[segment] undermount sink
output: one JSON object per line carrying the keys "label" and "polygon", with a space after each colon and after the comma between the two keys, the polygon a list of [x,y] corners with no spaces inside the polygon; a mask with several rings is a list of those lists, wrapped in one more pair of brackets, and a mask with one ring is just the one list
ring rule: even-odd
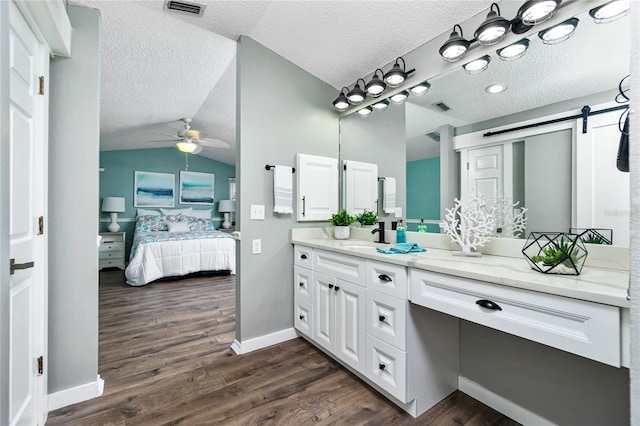
{"label": "undermount sink", "polygon": [[374,249],[379,246],[379,244],[374,242],[359,241],[355,241],[349,242],[350,241],[345,241],[340,243],[340,246],[344,248],[353,249]]}

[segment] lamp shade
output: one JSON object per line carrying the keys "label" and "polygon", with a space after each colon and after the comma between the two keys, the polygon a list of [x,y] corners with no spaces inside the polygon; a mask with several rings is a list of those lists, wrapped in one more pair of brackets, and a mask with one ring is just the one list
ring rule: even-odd
{"label": "lamp shade", "polygon": [[102,205],[102,211],[107,212],[125,212],[125,197],[104,197]]}
{"label": "lamp shade", "polygon": [[218,211],[222,213],[235,212],[235,206],[234,201],[230,200],[220,200],[219,203],[218,207]]}

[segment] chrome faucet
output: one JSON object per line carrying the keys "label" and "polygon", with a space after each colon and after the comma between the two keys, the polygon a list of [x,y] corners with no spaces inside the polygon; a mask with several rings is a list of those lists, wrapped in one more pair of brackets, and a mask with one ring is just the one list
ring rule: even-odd
{"label": "chrome faucet", "polygon": [[381,221],[377,224],[380,226],[376,229],[374,229],[370,232],[373,234],[379,233],[379,238],[377,242],[377,243],[388,244],[385,240],[385,222]]}

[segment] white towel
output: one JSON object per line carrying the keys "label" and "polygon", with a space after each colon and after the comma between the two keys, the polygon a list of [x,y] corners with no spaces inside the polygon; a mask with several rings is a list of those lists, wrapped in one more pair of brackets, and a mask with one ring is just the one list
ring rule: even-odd
{"label": "white towel", "polygon": [[292,178],[293,172],[291,167],[275,165],[274,174],[274,213],[289,214],[293,213],[292,204],[292,186],[293,188]]}
{"label": "white towel", "polygon": [[384,194],[383,203],[383,209],[385,213],[390,214],[395,212],[396,196],[396,182],[395,178],[391,177],[383,177],[383,196]]}

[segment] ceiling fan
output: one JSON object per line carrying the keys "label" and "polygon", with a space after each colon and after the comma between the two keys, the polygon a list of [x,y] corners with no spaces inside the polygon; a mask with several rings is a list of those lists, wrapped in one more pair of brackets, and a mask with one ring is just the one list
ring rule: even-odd
{"label": "ceiling fan", "polygon": [[174,139],[155,141],[152,142],[175,142],[177,148],[181,151],[186,153],[197,154],[201,152],[204,147],[221,148],[225,149],[231,147],[228,143],[218,139],[216,139],[201,137],[204,135],[198,130],[192,129],[190,124],[192,120],[191,118],[182,118],[181,120],[184,124],[184,128],[179,130],[176,135],[157,131],[155,132],[168,136],[173,137]]}

